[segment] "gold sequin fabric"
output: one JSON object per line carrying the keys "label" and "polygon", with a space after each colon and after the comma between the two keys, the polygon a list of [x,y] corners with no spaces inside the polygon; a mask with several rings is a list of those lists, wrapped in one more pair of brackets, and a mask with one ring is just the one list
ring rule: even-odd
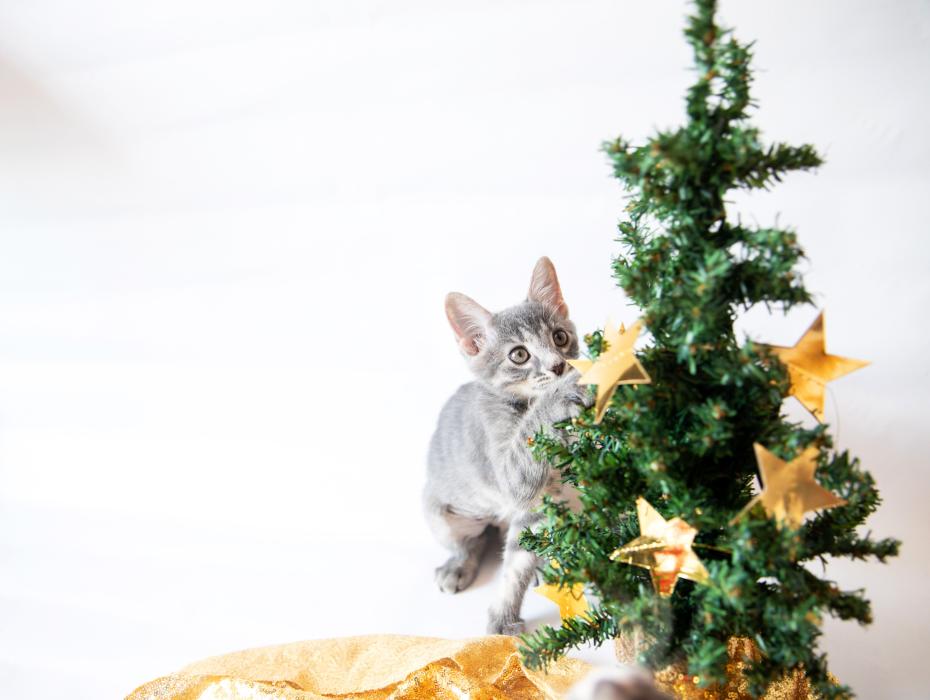
{"label": "gold sequin fabric", "polygon": [[592,668],[580,660],[564,659],[550,667],[548,673],[535,672],[524,668],[520,662],[515,637],[493,636],[467,640],[452,640],[398,636],[367,636],[295,643],[242,651],[197,662],[176,673],[149,682],[129,694],[126,700],[320,700],[337,698],[343,700],[461,700],[548,700],[562,697],[568,688],[587,674]]}
{"label": "gold sequin fabric", "polygon": [[[731,638],[728,643],[727,680],[725,684],[701,687],[698,679],[686,672],[684,664],[673,664],[655,673],[656,684],[678,700],[757,700],[757,696],[750,694],[748,681],[742,675],[748,661],[758,658],[759,652],[751,640],[746,638]],[[814,694],[807,679],[801,671],[793,671],[780,680],[768,686],[761,700],[816,700],[818,696]],[[629,661],[629,656],[632,650],[630,645],[618,640],[616,647],[618,657],[623,661]]]}

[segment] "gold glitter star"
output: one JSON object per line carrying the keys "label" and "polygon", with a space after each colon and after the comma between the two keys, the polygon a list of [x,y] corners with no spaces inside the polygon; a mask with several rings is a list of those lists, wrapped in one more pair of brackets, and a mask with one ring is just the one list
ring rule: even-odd
{"label": "gold glitter star", "polygon": [[825,348],[824,314],[822,311],[809,328],[793,347],[768,346],[788,368],[791,385],[789,393],[797,398],[815,417],[819,421],[823,420],[826,383],[869,364],[865,361],[827,354]]}
{"label": "gold glitter star", "polygon": [[585,614],[590,609],[584,593],[584,584],[577,583],[570,586],[559,586],[555,584],[543,584],[535,587],[534,591],[554,602],[558,605],[561,620]]}
{"label": "gold glitter star", "polygon": [[775,518],[779,526],[786,524],[794,528],[800,527],[803,522],[805,513],[820,509],[842,505],[847,502],[821,486],[814,478],[819,450],[814,447],[807,448],[798,456],[789,462],[784,462],[757,442],[754,447],[763,486],[763,491],[749,502],[743,512],[747,511],[758,503],[762,504],[769,517]]}
{"label": "gold glitter star", "polygon": [[641,324],[638,320],[627,332],[621,324],[619,329],[610,322],[606,324],[603,336],[608,348],[593,361],[588,359],[568,360],[568,362],[582,374],[577,383],[584,385],[591,384],[598,385],[595,403],[596,414],[594,423],[600,423],[614,393],[620,384],[631,384],[650,383],[651,379],[633,352],[633,346],[641,330]]}
{"label": "gold glitter star", "polygon": [[636,502],[641,536],[615,550],[609,557],[614,560],[645,568],[650,571],[654,587],[661,597],[671,597],[679,577],[705,584],[709,579],[709,573],[691,548],[697,531],[678,516],[667,521],[641,496]]}

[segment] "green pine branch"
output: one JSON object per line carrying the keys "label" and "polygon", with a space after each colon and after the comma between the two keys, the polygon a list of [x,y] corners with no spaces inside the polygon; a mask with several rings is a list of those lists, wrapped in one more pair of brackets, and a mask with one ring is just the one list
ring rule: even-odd
{"label": "green pine branch", "polygon": [[[579,513],[548,500],[542,505],[545,521],[537,531],[524,533],[520,542],[550,563],[542,573],[549,583],[582,583],[597,602],[588,615],[523,636],[522,654],[528,666],[542,667],[574,647],[635,633],[650,641],[641,649],[640,662],[654,669],[682,659],[703,684],[725,679],[728,641],[733,636],[752,638],[762,656],[746,673],[756,692],[788,672],[802,669],[822,698],[850,697],[851,690],[830,680],[825,656],[817,650],[824,615],[869,624],[872,612],[863,591],[843,591],[823,575],[821,564],[836,556],[883,561],[897,554],[899,543],[860,532],[881,501],[871,475],[846,453],[834,454],[827,426],[793,424],[780,411],[790,388],[787,370],[765,346],[735,336],[733,325],[739,313],[757,304],[786,310],[812,301],[797,268],[804,255],[793,230],[776,227],[750,227],[728,219],[726,201],[731,190],[770,188],[790,172],[814,169],[822,162],[812,145],[766,144],[748,119],[753,108],[751,49],[716,24],[714,0],[697,0],[684,32],[694,52],[695,81],[685,96],[686,123],[680,128],[654,134],[639,146],[621,137],[603,144],[614,174],[631,196],[618,230],[621,251],[612,264],[617,284],[640,310],[650,343],[638,356],[652,377],[651,385],[619,386],[600,425],[590,410],[561,428],[571,437],[567,443],[542,434],[536,437],[536,455],[561,468],[565,480],[577,488],[582,507]],[[710,574],[706,586],[680,580],[671,599],[656,596],[648,571],[610,560],[611,551],[640,535],[634,502],[641,495],[666,518],[681,517],[699,531],[694,546]],[[799,530],[777,524],[759,507],[744,513],[757,475],[753,444],[759,442],[786,460],[812,445],[821,452],[817,477],[821,484],[846,500],[847,504],[815,514]],[[586,337],[590,357],[598,357],[604,338],[598,330]]]}

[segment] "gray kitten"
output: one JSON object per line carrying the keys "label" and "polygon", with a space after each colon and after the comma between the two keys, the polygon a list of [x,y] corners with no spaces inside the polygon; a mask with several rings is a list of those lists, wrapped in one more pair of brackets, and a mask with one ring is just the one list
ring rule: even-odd
{"label": "gray kitten", "polygon": [[542,517],[534,511],[544,493],[570,499],[557,471],[533,458],[527,440],[541,429],[553,432],[552,423],[576,416],[589,401],[586,390],[576,384],[578,375],[565,361],[578,356],[578,340],[551,261],[544,256],[536,263],[526,301],[493,314],[463,294],[450,293],[445,300],[446,313],[461,350],[477,380],[461,386],[443,407],[429,448],[428,478],[423,497],[427,521],[438,540],[452,552],[448,561],[436,569],[436,582],[442,591],[456,594],[474,581],[491,525],[506,531],[501,591],[489,611],[488,634],[515,634],[524,631],[520,611],[525,591],[539,563],[536,556],[518,546],[519,532],[538,523]]}

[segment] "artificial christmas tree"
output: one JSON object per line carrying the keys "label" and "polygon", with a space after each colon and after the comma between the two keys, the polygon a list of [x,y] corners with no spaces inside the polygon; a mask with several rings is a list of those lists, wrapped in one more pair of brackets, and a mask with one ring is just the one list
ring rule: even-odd
{"label": "artificial christmas tree", "polygon": [[[764,145],[750,122],[751,50],[715,23],[715,0],[698,0],[684,34],[693,48],[697,79],[686,95],[687,123],[676,131],[661,132],[639,147],[620,139],[604,144],[616,176],[633,195],[619,230],[625,251],[613,264],[619,285],[639,308],[649,343],[633,357],[643,369],[636,384],[598,385],[600,404],[563,427],[572,437],[567,442],[544,431],[534,441],[538,456],[562,468],[566,479],[579,488],[581,512],[547,501],[545,525],[523,535],[523,544],[551,563],[544,572],[547,584],[585,585],[597,601],[584,613],[524,637],[523,657],[530,666],[541,666],[579,644],[636,636],[639,661],[657,670],[673,662],[685,663],[696,687],[725,681],[735,639],[751,639],[756,651],[741,667],[753,696],[788,674],[803,671],[813,690],[825,698],[849,697],[850,690],[832,681],[817,645],[822,614],[869,623],[871,610],[861,591],[844,591],[820,575],[819,564],[831,556],[884,559],[897,554],[898,542],[859,535],[857,529],[880,502],[871,477],[848,453],[834,453],[826,425],[793,423],[781,414],[782,401],[804,381],[819,386],[833,377],[804,370],[827,363],[822,341],[807,360],[735,335],[733,325],[738,313],[758,303],[786,309],[812,301],[795,268],[803,253],[792,230],[748,227],[727,217],[725,198],[730,190],[766,188],[790,171],[812,169],[822,162],[812,146]],[[612,330],[609,343],[600,331],[587,337],[591,361],[580,366],[586,377],[623,337]],[[760,476],[764,492],[753,500],[753,483]]]}

